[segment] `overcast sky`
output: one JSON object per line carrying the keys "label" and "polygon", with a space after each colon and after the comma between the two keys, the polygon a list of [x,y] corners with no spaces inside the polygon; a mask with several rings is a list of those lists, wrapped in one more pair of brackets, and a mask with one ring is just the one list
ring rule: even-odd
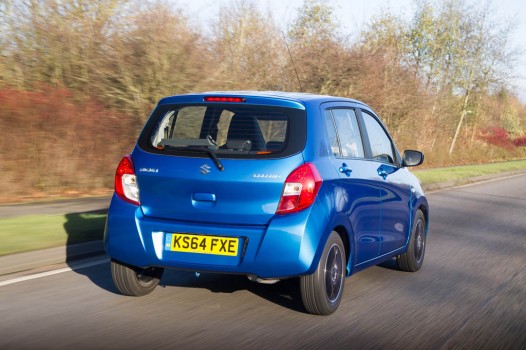
{"label": "overcast sky", "polygon": [[[350,35],[351,39],[355,40],[360,32],[369,21],[372,15],[378,14],[383,9],[389,8],[391,13],[410,19],[415,9],[414,0],[331,0],[342,29],[344,33]],[[516,21],[517,27],[512,38],[512,46],[522,47],[523,53],[514,73],[520,76],[515,80],[516,90],[523,103],[526,103],[526,0],[490,0],[496,9],[495,17],[505,19],[512,19]],[[263,11],[270,10],[278,24],[284,29],[293,21],[297,14],[297,10],[302,4],[303,0],[257,0],[258,4]],[[174,0],[176,4],[185,9],[195,18],[205,19],[214,18],[222,4],[227,4],[236,0]]]}

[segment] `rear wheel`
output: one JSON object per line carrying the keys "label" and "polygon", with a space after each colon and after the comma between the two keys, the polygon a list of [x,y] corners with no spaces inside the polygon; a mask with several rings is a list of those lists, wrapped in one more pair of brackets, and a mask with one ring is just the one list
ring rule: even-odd
{"label": "rear wheel", "polygon": [[401,270],[411,272],[415,272],[419,270],[423,264],[426,244],[426,225],[425,218],[422,211],[418,210],[415,216],[409,244],[405,253],[398,256],[397,259],[398,264]]}
{"label": "rear wheel", "polygon": [[333,231],[329,237],[325,246],[316,270],[313,274],[301,277],[300,280],[300,285],[302,300],[305,308],[309,313],[323,315],[327,315],[333,313],[338,308],[343,292],[346,267],[345,266],[345,250],[341,239],[337,232]]}
{"label": "rear wheel", "polygon": [[163,268],[147,268],[145,269],[122,264],[122,263],[112,260],[111,263],[111,270],[113,282],[117,288],[122,294],[132,296],[142,296],[151,293],[159,283],[163,272]]}

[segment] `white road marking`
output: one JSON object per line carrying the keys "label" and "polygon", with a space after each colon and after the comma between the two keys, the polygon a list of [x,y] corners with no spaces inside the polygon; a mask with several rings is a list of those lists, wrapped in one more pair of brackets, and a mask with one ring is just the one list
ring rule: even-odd
{"label": "white road marking", "polygon": [[16,278],[11,279],[3,281],[0,281],[0,287],[8,285],[26,281],[40,278],[62,273],[76,270],[93,266],[100,265],[106,263],[111,259],[106,258],[105,259],[88,262],[70,267],[63,268],[45,272],[35,274]]}

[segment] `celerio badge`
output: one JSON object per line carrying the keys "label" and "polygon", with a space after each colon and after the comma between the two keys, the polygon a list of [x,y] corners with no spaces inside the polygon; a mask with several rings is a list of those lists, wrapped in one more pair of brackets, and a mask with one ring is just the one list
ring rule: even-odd
{"label": "celerio badge", "polygon": [[254,175],[253,173],[253,178],[260,179],[276,179],[281,178],[281,175],[277,174],[259,173],[255,173]]}
{"label": "celerio badge", "polygon": [[153,168],[143,168],[145,167],[141,168],[140,167],[139,172],[155,173],[158,173],[159,171],[159,169]]}

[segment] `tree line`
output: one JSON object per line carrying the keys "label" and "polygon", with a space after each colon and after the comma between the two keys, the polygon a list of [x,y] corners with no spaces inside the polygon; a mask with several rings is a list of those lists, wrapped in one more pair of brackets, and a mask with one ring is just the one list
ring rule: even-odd
{"label": "tree line", "polygon": [[4,0],[0,5],[0,150],[3,201],[30,194],[72,191],[87,192],[111,187],[114,168],[122,154],[128,152],[153,106],[163,96],[198,91],[223,90],[268,90],[301,91],[355,98],[368,103],[383,119],[400,148],[421,149],[426,153],[426,165],[434,166],[525,157],[526,108],[513,93],[513,69],[520,52],[510,44],[514,23],[496,17],[490,5],[458,0],[435,1],[415,0],[416,10],[409,21],[386,10],[377,13],[354,41],[344,35],[332,3],[326,0],[305,0],[291,23],[283,30],[270,14],[260,9],[254,0],[237,0],[224,5],[214,18],[192,16],[178,6],[178,1],[70,0]]}

